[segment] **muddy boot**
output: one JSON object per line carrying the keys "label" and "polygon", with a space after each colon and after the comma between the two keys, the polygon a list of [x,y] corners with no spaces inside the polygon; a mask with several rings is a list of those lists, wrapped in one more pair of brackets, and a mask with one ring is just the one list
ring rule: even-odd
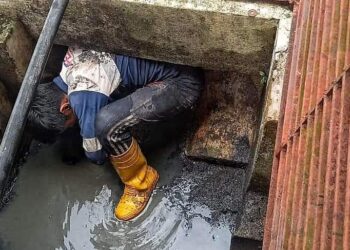
{"label": "muddy boot", "polygon": [[130,148],[122,154],[117,156],[113,155],[111,157],[111,162],[118,173],[125,186],[124,192],[120,200],[115,209],[115,215],[119,220],[127,221],[135,218],[144,210],[155,187],[159,178],[159,175],[155,169],[149,166],[136,140],[133,138]]}

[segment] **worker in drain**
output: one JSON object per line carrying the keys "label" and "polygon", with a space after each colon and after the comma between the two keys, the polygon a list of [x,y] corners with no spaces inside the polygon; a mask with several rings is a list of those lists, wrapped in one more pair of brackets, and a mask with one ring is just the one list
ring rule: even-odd
{"label": "worker in drain", "polygon": [[81,132],[85,154],[91,161],[97,164],[103,164],[108,158],[125,185],[124,193],[115,209],[115,215],[118,219],[127,221],[137,217],[146,206],[159,178],[158,172],[148,164],[137,142],[130,132],[131,127],[141,122],[155,122],[170,118],[184,110],[193,106],[199,95],[202,83],[201,73],[197,69],[125,56],[116,55],[77,48],[69,48],[64,60],[60,75],[54,79],[52,83],[39,84],[28,118],[28,125],[43,134],[47,131],[53,133],[59,133],[78,122]]}

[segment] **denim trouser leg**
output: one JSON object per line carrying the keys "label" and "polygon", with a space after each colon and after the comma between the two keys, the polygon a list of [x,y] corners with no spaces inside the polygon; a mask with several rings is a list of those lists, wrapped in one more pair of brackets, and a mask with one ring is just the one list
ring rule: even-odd
{"label": "denim trouser leg", "polygon": [[192,107],[199,96],[202,83],[201,78],[194,74],[185,72],[176,78],[167,79],[159,82],[155,82],[138,89],[129,95],[106,106],[99,112],[96,122],[96,132],[101,142],[110,153],[118,155],[126,151],[130,147],[131,139],[130,128],[142,121],[147,122],[155,122],[165,120],[178,114],[188,108]]}

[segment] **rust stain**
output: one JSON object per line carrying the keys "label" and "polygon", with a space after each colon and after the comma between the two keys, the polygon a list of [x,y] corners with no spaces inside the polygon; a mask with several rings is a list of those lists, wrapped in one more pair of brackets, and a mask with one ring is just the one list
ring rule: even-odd
{"label": "rust stain", "polygon": [[278,129],[276,143],[264,237],[264,249],[350,249],[350,169],[350,105],[350,0],[303,0],[294,5],[293,18],[293,38],[290,47],[289,64],[285,80],[281,107],[282,113]]}

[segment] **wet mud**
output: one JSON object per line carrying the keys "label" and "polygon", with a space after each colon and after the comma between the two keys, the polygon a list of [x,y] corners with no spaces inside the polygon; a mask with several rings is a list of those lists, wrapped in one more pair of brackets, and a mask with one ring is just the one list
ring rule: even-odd
{"label": "wet mud", "polygon": [[97,166],[84,161],[72,166],[66,165],[61,161],[57,145],[47,146],[45,145],[22,166],[13,193],[13,198],[0,213],[0,249],[99,249],[227,249],[231,249],[231,237],[242,199],[242,191],[244,170],[212,165],[202,162],[193,162],[185,158],[180,140],[176,140],[146,154],[150,164],[160,172],[161,179],[146,212],[134,222],[121,222],[115,219],[113,213],[114,206],[122,192],[122,184],[111,166]]}

